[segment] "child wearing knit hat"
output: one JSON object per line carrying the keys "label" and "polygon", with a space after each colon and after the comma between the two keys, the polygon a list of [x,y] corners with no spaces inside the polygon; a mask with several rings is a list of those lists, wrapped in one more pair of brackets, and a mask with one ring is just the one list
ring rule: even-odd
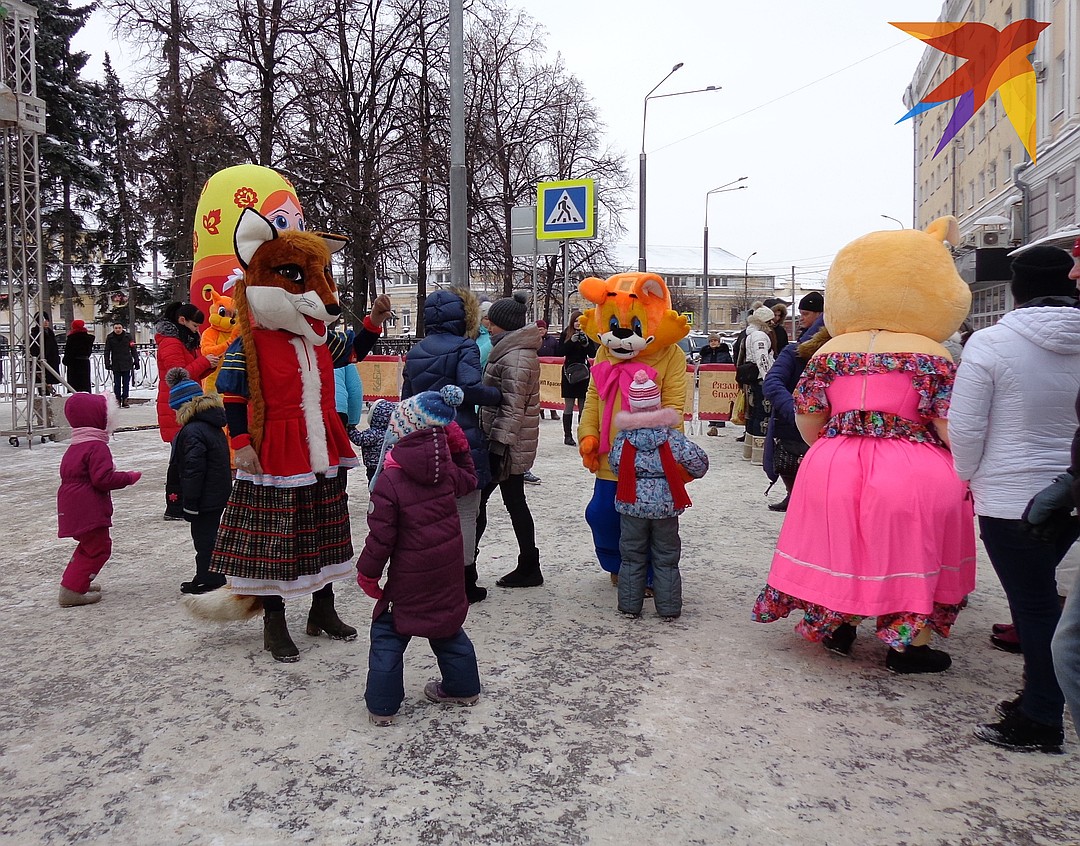
{"label": "child wearing knit hat", "polygon": [[[393,409],[388,423],[381,465],[373,480],[368,515],[368,535],[357,563],[359,586],[376,601],[371,625],[367,683],[365,696],[370,722],[378,726],[391,726],[404,698],[402,656],[412,636],[427,637],[442,673],[442,680],[429,682],[423,693],[435,703],[474,705],[479,698],[480,684],[474,648],[462,627],[469,607],[465,591],[465,559],[456,499],[475,489],[477,482],[467,438],[454,420],[455,410],[465,398],[461,388],[449,384],[437,392],[427,391],[404,400]],[[385,567],[388,575],[384,587],[378,584]]]}
{"label": "child wearing knit hat", "polygon": [[92,583],[111,555],[112,544],[110,533],[113,511],[111,492],[136,483],[142,475],[137,471],[117,471],[108,444],[115,422],[115,403],[108,396],[79,392],[66,399],[64,414],[73,431],[60,465],[61,484],[57,493],[58,537],[73,537],[78,544],[64,572],[59,593],[59,606],[71,607],[97,603],[101,598],[100,587]]}
{"label": "child wearing knit hat", "polygon": [[618,480],[615,507],[620,516],[620,548],[621,562],[618,585],[618,610],[626,616],[640,617],[645,595],[646,577],[651,558],[655,607],[661,618],[673,621],[682,613],[682,584],[679,566],[681,546],[678,517],[691,503],[685,489],[686,481],[703,477],[708,469],[708,458],[705,452],[676,429],[680,422],[678,410],[661,407],[660,389],[643,370],[638,370],[628,392],[629,411],[618,411],[614,424],[620,429],[609,455],[610,465]]}
{"label": "child wearing knit hat", "polygon": [[371,482],[379,465],[380,458],[391,416],[396,407],[396,403],[385,399],[379,399],[370,406],[368,413],[368,428],[362,431],[353,429],[348,432],[350,440],[361,449],[362,458],[367,474],[368,481]]}
{"label": "child wearing knit hat", "polygon": [[232,482],[229,443],[224,431],[227,421],[222,399],[218,394],[205,394],[184,368],[172,368],[165,374],[165,382],[169,386],[168,403],[175,412],[179,430],[172,442],[168,474],[179,482],[183,518],[188,522],[195,553],[196,574],[192,580],[181,583],[180,590],[186,594],[202,594],[224,586],[226,578],[223,574],[210,572],[210,563],[221,518],[229,498]]}

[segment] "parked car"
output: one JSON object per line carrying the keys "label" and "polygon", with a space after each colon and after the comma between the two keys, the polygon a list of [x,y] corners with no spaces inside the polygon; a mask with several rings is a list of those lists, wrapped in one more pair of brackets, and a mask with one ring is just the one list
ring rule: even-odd
{"label": "parked car", "polygon": [[688,336],[678,341],[678,346],[683,350],[688,364],[698,364],[700,349],[708,344],[708,335],[700,332],[691,332]]}

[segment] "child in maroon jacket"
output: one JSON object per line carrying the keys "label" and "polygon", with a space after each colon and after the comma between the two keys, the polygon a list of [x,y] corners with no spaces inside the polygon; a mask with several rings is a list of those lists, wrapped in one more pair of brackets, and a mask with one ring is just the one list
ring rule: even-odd
{"label": "child in maroon jacket", "polygon": [[[474,705],[479,698],[480,684],[474,648],[462,627],[467,614],[463,544],[456,499],[476,488],[476,476],[467,438],[454,421],[455,409],[463,400],[463,390],[451,384],[436,392],[426,391],[401,402],[391,415],[382,464],[374,477],[368,514],[369,533],[357,563],[359,586],[376,601],[370,635],[369,665],[365,697],[371,723],[380,726],[391,726],[404,697],[402,656],[412,636],[427,638],[444,677],[425,686],[425,697],[434,702]],[[388,561],[386,587],[378,582]]]}
{"label": "child in maroon jacket", "polygon": [[112,412],[117,406],[104,395],[77,392],[66,401],[64,413],[72,429],[72,434],[60,467],[61,482],[57,495],[59,537],[73,537],[78,544],[64,572],[59,593],[59,603],[63,608],[91,604],[101,600],[100,587],[91,583],[110,557],[112,548],[110,532],[113,510],[111,491],[134,484],[142,475],[136,471],[124,472],[116,470],[108,442],[114,423]]}

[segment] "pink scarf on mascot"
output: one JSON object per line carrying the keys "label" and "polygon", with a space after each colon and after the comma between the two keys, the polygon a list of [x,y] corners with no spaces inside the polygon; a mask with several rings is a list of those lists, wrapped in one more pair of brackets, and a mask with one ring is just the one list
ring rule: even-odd
{"label": "pink scarf on mascot", "polygon": [[591,375],[598,394],[604,405],[603,415],[600,427],[600,440],[599,451],[601,455],[609,453],[612,445],[610,436],[616,393],[621,391],[622,403],[622,410],[629,410],[628,390],[633,381],[634,375],[638,370],[644,370],[649,378],[655,382],[657,375],[656,370],[633,359],[616,362],[604,361],[593,366]]}

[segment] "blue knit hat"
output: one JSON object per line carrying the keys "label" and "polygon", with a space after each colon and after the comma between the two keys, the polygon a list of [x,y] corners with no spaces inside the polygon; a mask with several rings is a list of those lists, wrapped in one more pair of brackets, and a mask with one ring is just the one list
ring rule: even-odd
{"label": "blue knit hat", "polygon": [[462,389],[455,385],[446,385],[437,392],[428,390],[400,402],[391,415],[387,433],[388,442],[393,443],[419,430],[446,425],[454,420],[456,415],[455,409],[463,402],[464,396]]}
{"label": "blue knit hat", "polygon": [[198,383],[191,379],[189,373],[183,368],[177,367],[169,370],[165,378],[166,384],[170,386],[168,405],[174,410],[178,410],[188,401],[203,394],[202,390]]}

